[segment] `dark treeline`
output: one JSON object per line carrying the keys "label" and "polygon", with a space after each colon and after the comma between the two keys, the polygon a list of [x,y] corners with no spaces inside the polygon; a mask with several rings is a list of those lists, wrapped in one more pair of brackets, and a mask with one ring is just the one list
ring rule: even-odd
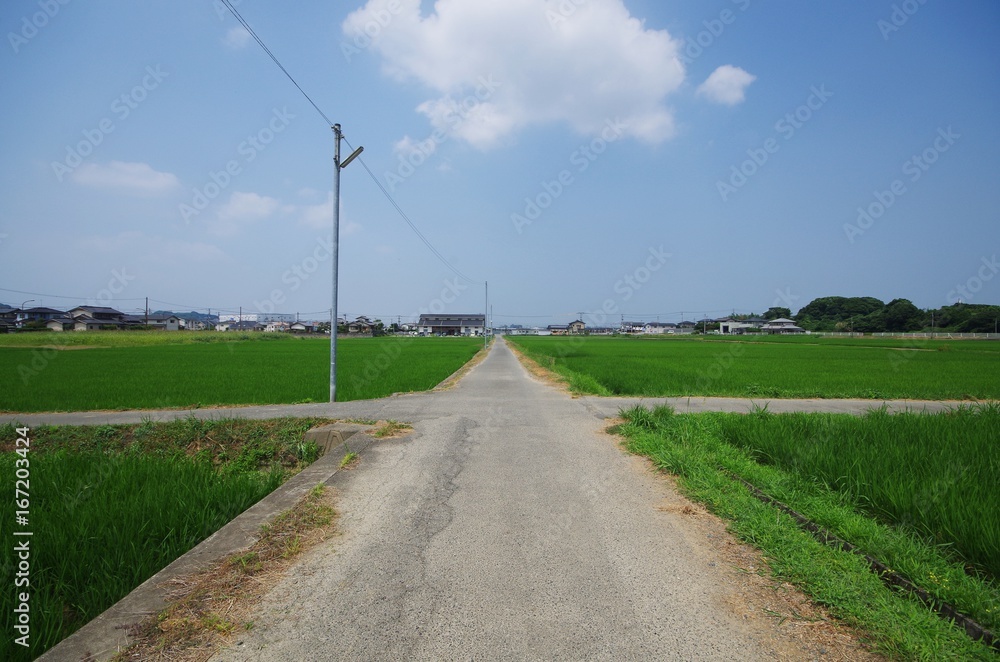
{"label": "dark treeline", "polygon": [[[920,309],[907,299],[895,299],[887,303],[872,297],[834,297],[817,298],[799,310],[793,319],[804,329],[814,331],[849,331],[870,333],[885,332],[923,332],[928,331],[974,333],[994,333],[1000,318],[1000,306],[977,304],[958,303],[936,309]],[[777,309],[770,309],[769,313],[773,315]]]}

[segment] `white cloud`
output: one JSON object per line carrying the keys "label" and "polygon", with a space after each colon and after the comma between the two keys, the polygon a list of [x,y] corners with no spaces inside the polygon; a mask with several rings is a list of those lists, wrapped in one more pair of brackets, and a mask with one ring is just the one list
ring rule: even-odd
{"label": "white cloud", "polygon": [[[153,262],[188,263],[220,262],[228,260],[229,256],[216,245],[203,242],[189,242],[148,235],[142,232],[131,230],[112,235],[94,235],[81,238],[79,244],[81,248],[89,252],[98,252],[108,255],[119,255],[122,260],[129,263],[148,264]],[[109,258],[100,258],[106,262]]]}
{"label": "white cloud", "polygon": [[430,138],[424,141],[419,141],[412,139],[408,134],[394,144],[394,149],[395,154],[404,158],[408,157],[415,153],[420,153],[427,157],[433,154],[437,148],[437,142]]}
{"label": "white cloud", "polygon": [[228,31],[223,39],[223,43],[228,47],[234,50],[238,50],[243,48],[249,43],[250,35],[248,31],[243,26],[235,26]]}
{"label": "white cloud", "polygon": [[211,229],[215,234],[224,235],[231,235],[236,234],[242,225],[264,219],[275,213],[281,205],[280,201],[274,198],[250,192],[233,192],[227,202],[218,208],[216,215],[216,220],[211,223]]}
{"label": "white cloud", "polygon": [[175,174],[155,171],[149,164],[112,161],[106,165],[91,163],[82,165],[75,170],[72,176],[74,181],[83,185],[96,187],[125,189],[135,193],[154,194],[162,194],[170,191],[179,185],[179,181]]}
{"label": "white cloud", "polygon": [[678,56],[680,45],[666,31],[648,29],[628,12],[621,0],[589,0],[583,3],[554,0],[437,0],[430,15],[421,16],[420,0],[397,0],[398,11],[389,11],[385,0],[371,0],[362,8],[350,14],[341,27],[351,42],[370,25],[378,25],[378,18],[392,18],[373,38],[371,48],[382,56],[385,72],[401,80],[417,80],[438,93],[417,108],[434,127],[484,150],[506,142],[522,127],[562,121],[584,135],[598,133],[608,121],[617,120],[627,125],[626,135],[656,144],[674,133],[674,118],[664,99],[682,85],[685,71]]}
{"label": "white cloud", "polygon": [[697,95],[705,97],[714,102],[727,105],[736,105],[744,101],[746,88],[757,78],[741,68],[730,65],[721,65],[697,88]]}

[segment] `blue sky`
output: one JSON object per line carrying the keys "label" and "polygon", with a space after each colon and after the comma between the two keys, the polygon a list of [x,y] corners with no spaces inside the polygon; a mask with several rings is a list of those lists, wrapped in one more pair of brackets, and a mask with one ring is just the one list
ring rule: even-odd
{"label": "blue sky", "polygon": [[[788,306],[794,311],[820,295],[905,297],[924,308],[952,304],[961,285],[972,303],[999,303],[1000,203],[1000,5],[991,1],[816,2],[597,0],[474,0],[268,3],[243,0],[236,7],[327,116],[340,123],[351,145],[364,145],[364,162],[451,266],[474,282],[462,281],[420,242],[358,162],[343,170],[340,311],[349,315],[413,318],[419,311],[480,312],[487,279],[496,323],[558,323],[574,318],[672,320]],[[329,247],[333,136],[327,124],[218,1],[5,2],[0,10],[5,36],[0,67],[6,101],[0,131],[0,302],[70,307],[89,300],[136,312],[149,296],[152,309],[275,311],[322,318],[331,298]]]}

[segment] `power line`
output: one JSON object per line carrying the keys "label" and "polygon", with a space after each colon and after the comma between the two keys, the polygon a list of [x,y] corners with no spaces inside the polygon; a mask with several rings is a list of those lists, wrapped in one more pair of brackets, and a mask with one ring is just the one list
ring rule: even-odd
{"label": "power line", "polygon": [[[359,158],[364,168],[378,188],[410,228],[435,256],[450,270],[462,279],[473,284],[481,284],[481,282],[470,279],[450,263],[419,230],[409,217],[400,206],[363,160]],[[333,127],[334,123],[329,118],[303,89],[256,33],[229,0],[223,0],[224,4],[253,38],[325,121],[328,127]],[[344,140],[353,151],[354,148],[346,138]]]}
{"label": "power line", "polygon": [[295,86],[326,122],[328,127],[332,127],[333,123],[297,82],[294,78],[285,68],[255,32],[249,24],[234,7],[229,0],[223,0],[224,4],[258,44]]}
{"label": "power line", "polygon": [[[86,297],[68,296],[56,295],[33,292],[14,290],[12,289],[0,288],[0,291],[20,294],[24,294],[49,298],[64,299],[69,299],[84,300],[95,299],[96,297],[92,296]],[[140,301],[144,299],[143,297],[135,298],[117,298],[116,296],[115,301]]]}

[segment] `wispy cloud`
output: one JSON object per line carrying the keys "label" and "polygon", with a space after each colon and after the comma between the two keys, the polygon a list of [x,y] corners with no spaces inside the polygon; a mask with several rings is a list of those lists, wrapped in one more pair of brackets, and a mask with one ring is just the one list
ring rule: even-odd
{"label": "wispy cloud", "polygon": [[281,206],[280,201],[275,198],[251,192],[233,192],[228,201],[219,207],[216,213],[216,218],[210,225],[212,232],[219,235],[235,235],[243,225],[261,220],[272,216]]}
{"label": "wispy cloud", "polygon": [[223,39],[223,43],[228,47],[234,50],[238,50],[243,48],[249,43],[251,36],[243,26],[236,26],[229,29]]}
{"label": "wispy cloud", "polygon": [[697,94],[717,103],[731,106],[741,104],[745,99],[745,91],[750,84],[755,81],[757,77],[740,68],[730,65],[721,65],[697,88]]}
{"label": "wispy cloud", "polygon": [[73,172],[73,181],[79,184],[93,187],[118,189],[135,193],[152,194],[161,194],[169,192],[179,186],[179,181],[175,174],[157,171],[146,163],[112,161],[108,164],[91,163],[82,165]]}
{"label": "wispy cloud", "polygon": [[[312,229],[321,230],[330,230],[332,226],[333,196],[331,191],[324,203],[312,205],[304,205],[297,208],[301,224]],[[356,234],[361,231],[362,227],[359,223],[349,220],[344,220],[342,215],[340,231],[342,236],[348,236]]]}

